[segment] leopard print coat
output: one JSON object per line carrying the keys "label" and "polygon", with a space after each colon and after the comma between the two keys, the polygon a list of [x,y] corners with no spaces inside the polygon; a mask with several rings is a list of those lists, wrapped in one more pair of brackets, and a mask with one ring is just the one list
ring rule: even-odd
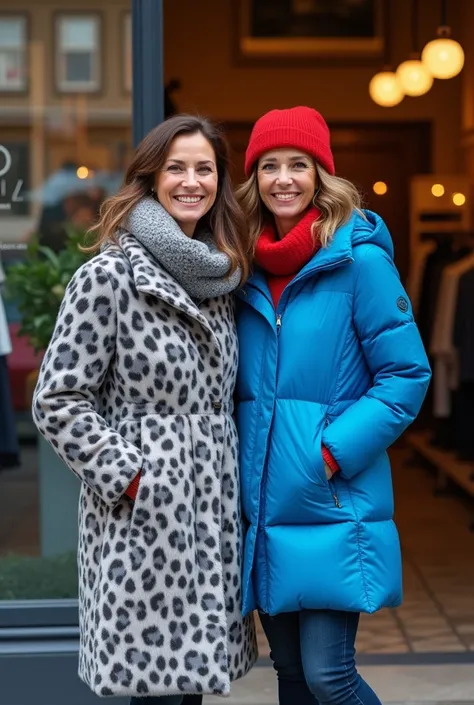
{"label": "leopard print coat", "polygon": [[[238,354],[232,298],[228,295],[205,301],[199,307],[133,236],[122,231],[117,242],[82,266],[71,280],[62,303],[51,343],[45,355],[33,401],[33,416],[40,431],[82,483],[79,514],[80,532],[78,552],[80,624],[79,675],[98,696],[155,696],[188,693],[229,694],[231,681],[245,675],[257,658],[253,620],[241,616],[241,570],[243,543],[238,468],[238,441],[231,413]],[[135,503],[123,494],[140,469],[141,480]]]}

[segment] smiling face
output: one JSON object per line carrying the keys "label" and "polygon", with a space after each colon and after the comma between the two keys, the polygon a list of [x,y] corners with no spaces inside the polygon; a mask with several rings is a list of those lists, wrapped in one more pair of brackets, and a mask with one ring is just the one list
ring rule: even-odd
{"label": "smiling face", "polygon": [[259,159],[257,174],[260,197],[265,205],[274,216],[278,232],[282,236],[288,232],[301,218],[311,204],[317,185],[317,175],[316,168],[313,158],[308,154],[300,150],[287,148],[268,151]]}
{"label": "smiling face", "polygon": [[192,238],[197,223],[211,208],[216,200],[218,184],[216,157],[213,148],[201,132],[177,136],[172,143],[163,167],[155,176],[155,190],[159,202],[177,222],[185,234]]}

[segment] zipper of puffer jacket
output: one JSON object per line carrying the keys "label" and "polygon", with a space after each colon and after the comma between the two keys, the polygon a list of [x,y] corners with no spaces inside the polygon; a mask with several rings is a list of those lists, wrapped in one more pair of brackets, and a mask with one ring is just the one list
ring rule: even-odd
{"label": "zipper of puffer jacket", "polygon": [[282,314],[277,314],[276,319],[276,324],[277,336],[281,335],[280,334],[281,327],[282,323]]}
{"label": "zipper of puffer jacket", "polygon": [[336,491],[335,472],[329,482],[329,483],[333,483],[333,485],[330,489],[336,508],[341,509],[343,505],[341,505],[338,497]]}
{"label": "zipper of puffer jacket", "polygon": [[273,402],[272,413],[272,417],[266,443],[264,455],[264,464],[262,482],[261,492],[263,496],[262,506],[259,524],[263,533],[264,548],[267,567],[267,572],[265,590],[265,598],[268,602],[268,595],[269,591],[268,586],[268,557],[266,533],[264,527],[266,512],[266,507],[267,495],[266,490],[268,474],[268,468],[267,457],[269,445],[269,441],[271,437],[274,422],[275,410],[276,391],[278,376],[279,352],[279,343],[278,339],[280,334],[283,313],[276,313],[277,354],[275,378],[275,396]]}
{"label": "zipper of puffer jacket", "polygon": [[[328,485],[335,504],[336,508],[340,509],[342,506],[337,495],[335,477],[336,473],[333,474],[330,480],[328,480]],[[324,426],[325,428],[330,425],[329,419],[325,415],[324,422]]]}

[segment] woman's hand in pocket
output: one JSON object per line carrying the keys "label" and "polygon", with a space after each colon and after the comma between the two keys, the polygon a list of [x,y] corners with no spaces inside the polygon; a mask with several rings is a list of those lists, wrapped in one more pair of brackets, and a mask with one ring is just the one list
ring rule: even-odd
{"label": "woman's hand in pocket", "polygon": [[329,481],[333,477],[334,473],[340,470],[337,463],[328,449],[322,444],[322,459],[323,459],[326,478]]}
{"label": "woman's hand in pocket", "polygon": [[130,484],[125,493],[130,499],[135,500],[138,492],[141,475],[141,471],[139,471],[135,478],[133,480]]}
{"label": "woman's hand in pocket", "polygon": [[328,481],[332,479],[333,475],[333,471],[331,469],[327,464],[328,463],[324,463],[324,468],[326,476],[326,478]]}

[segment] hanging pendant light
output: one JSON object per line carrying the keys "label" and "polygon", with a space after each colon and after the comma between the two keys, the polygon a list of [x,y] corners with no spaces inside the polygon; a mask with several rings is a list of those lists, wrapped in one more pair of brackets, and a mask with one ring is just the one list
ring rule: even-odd
{"label": "hanging pendant light", "polygon": [[396,75],[403,90],[406,95],[417,97],[426,94],[432,87],[434,80],[432,75],[420,59],[420,55],[418,49],[417,25],[418,11],[418,4],[417,0],[412,0],[412,53],[409,59],[401,63],[396,70]]}
{"label": "hanging pendant light", "polygon": [[379,105],[385,107],[392,107],[400,103],[404,97],[404,93],[396,74],[390,70],[385,70],[374,75],[369,84],[369,94],[373,101]]}
{"label": "hanging pendant light", "polygon": [[396,74],[402,88],[406,95],[416,97],[426,94],[431,88],[434,81],[433,77],[421,60],[416,57],[414,57],[401,63],[397,69]]}
{"label": "hanging pendant light", "polygon": [[401,103],[404,98],[405,94],[402,88],[398,77],[390,65],[386,65],[383,69],[373,76],[369,83],[369,94],[372,100],[377,104],[383,107],[393,107]]}
{"label": "hanging pendant light", "polygon": [[464,51],[460,43],[451,38],[451,28],[447,23],[447,0],[441,0],[441,24],[437,30],[437,38],[427,43],[422,52],[421,58],[423,63],[431,74],[436,78],[441,79],[449,79],[459,74],[464,65]]}
{"label": "hanging pendant light", "polygon": [[[449,34],[450,32],[449,28],[440,28],[438,31],[438,38],[428,43],[425,47],[422,53],[422,62],[434,77],[440,79],[448,79],[454,77],[459,74],[464,65],[464,52],[462,46],[456,41],[450,38]],[[448,31],[449,29],[449,33],[443,34]]]}

